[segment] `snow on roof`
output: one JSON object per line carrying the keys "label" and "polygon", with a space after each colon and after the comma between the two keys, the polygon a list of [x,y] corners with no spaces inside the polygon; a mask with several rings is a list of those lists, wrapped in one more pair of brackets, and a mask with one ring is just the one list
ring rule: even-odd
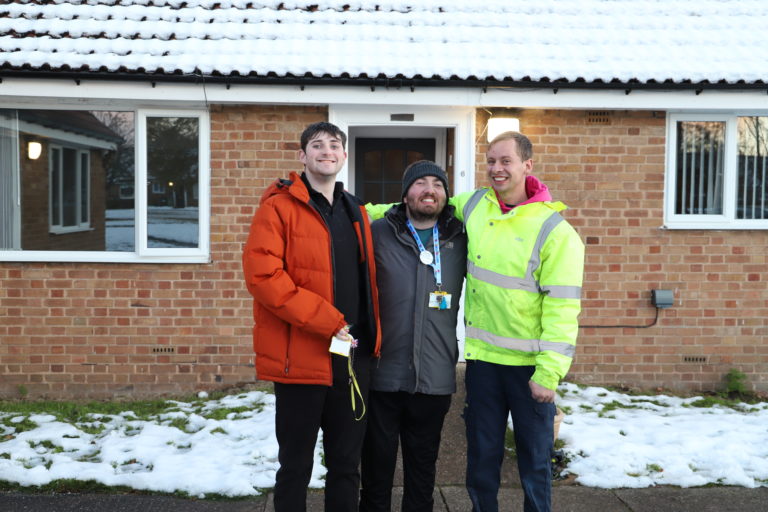
{"label": "snow on roof", "polygon": [[11,72],[62,72],[269,77],[379,77],[438,80],[480,80],[516,82],[617,82],[621,83],[686,82],[760,83],[768,78],[768,62],[762,50],[768,22],[768,2],[760,0],[309,0],[11,0],[0,7],[0,72],[7,75]]}

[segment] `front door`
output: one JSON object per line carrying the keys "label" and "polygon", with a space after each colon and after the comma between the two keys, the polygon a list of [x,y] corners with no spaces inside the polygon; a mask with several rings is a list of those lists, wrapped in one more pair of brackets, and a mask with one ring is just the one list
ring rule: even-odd
{"label": "front door", "polygon": [[401,201],[402,180],[403,170],[411,163],[423,159],[435,161],[436,141],[430,138],[363,138],[357,137],[355,144],[355,194],[364,201],[378,204],[397,202]]}

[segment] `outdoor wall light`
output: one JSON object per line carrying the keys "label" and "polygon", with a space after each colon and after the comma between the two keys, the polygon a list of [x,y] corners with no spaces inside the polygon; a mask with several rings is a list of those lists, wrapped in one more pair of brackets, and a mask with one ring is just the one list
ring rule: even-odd
{"label": "outdoor wall light", "polygon": [[27,155],[30,160],[37,160],[41,156],[42,150],[42,143],[34,141],[29,141],[27,147]]}
{"label": "outdoor wall light", "polygon": [[498,135],[507,131],[519,131],[520,127],[520,123],[518,118],[510,117],[492,117],[488,120],[487,129],[487,139],[489,143]]}
{"label": "outdoor wall light", "polygon": [[651,300],[653,305],[657,308],[661,309],[668,308],[674,305],[674,295],[672,290],[651,290]]}

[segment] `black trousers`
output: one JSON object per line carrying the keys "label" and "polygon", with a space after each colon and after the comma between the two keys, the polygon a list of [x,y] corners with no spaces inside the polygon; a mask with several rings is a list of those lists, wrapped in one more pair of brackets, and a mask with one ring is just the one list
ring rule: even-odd
{"label": "black trousers", "polygon": [[369,400],[369,418],[363,451],[361,468],[362,482],[360,512],[391,512],[391,496],[399,442],[401,440],[404,474],[404,488],[402,512],[431,512],[434,506],[433,495],[438,454],[444,419],[450,407],[451,395],[429,395],[418,393],[370,391]]}
{"label": "black trousers", "polygon": [[[327,470],[325,489],[325,511],[330,512],[357,512],[359,492],[359,466],[368,413],[362,420],[355,420],[363,411],[358,397],[357,410],[353,412],[346,358],[333,355],[333,386],[275,383],[276,411],[275,428],[279,449],[278,456],[280,467],[277,473],[274,491],[274,512],[302,512],[306,510],[306,498],[314,461],[314,450],[319,429],[323,430],[323,443],[325,463]],[[367,356],[358,356],[354,361],[354,367],[361,393],[367,402],[370,378],[371,358]]]}

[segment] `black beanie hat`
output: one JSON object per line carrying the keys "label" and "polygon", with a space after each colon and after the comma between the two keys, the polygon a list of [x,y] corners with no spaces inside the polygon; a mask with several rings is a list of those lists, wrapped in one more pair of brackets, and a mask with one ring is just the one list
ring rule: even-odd
{"label": "black beanie hat", "polygon": [[402,183],[403,185],[401,198],[405,197],[410,187],[416,180],[425,176],[434,176],[441,180],[446,192],[446,196],[448,196],[448,185],[447,176],[444,170],[434,162],[425,160],[421,160],[414,163],[407,167],[403,175]]}

